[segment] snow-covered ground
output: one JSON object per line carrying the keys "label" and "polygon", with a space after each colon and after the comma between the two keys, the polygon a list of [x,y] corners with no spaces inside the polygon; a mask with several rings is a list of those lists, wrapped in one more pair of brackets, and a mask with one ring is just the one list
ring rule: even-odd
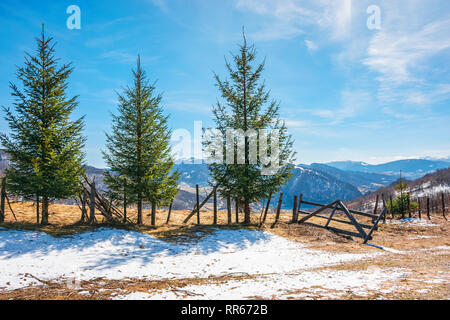
{"label": "snow-covered ground", "polygon": [[432,221],[424,219],[412,218],[404,218],[406,219],[392,220],[387,220],[386,223],[389,224],[398,225],[406,227],[413,226],[430,227],[437,226]]}
{"label": "snow-covered ground", "polygon": [[[402,272],[385,273],[378,269],[365,272],[335,270],[315,271],[320,267],[334,265],[349,261],[353,261],[383,253],[381,251],[363,254],[341,253],[333,253],[309,249],[303,245],[264,231],[236,230],[216,230],[210,234],[203,234],[197,240],[181,243],[170,242],[145,234],[129,231],[103,228],[95,231],[62,238],[56,238],[41,232],[20,231],[0,229],[0,290],[9,290],[35,284],[42,284],[37,280],[72,279],[87,280],[97,278],[113,279],[134,278],[152,280],[194,278],[206,278],[210,276],[257,275],[257,277],[241,280],[232,280],[220,285],[194,285],[182,288],[201,298],[215,299],[242,298],[256,296],[268,298],[274,296],[283,297],[298,289],[306,289],[318,286],[328,289],[339,290],[352,290],[359,292],[374,288],[384,281],[396,279]],[[177,298],[175,291],[160,291],[136,296],[123,296],[120,298]]]}

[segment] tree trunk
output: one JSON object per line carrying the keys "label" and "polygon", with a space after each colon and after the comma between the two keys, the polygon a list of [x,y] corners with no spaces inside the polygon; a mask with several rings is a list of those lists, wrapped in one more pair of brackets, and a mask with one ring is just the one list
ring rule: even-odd
{"label": "tree trunk", "polygon": [[231,198],[229,195],[227,198],[227,223],[230,224],[232,223],[232,213],[231,202]]}
{"label": "tree trunk", "polygon": [[138,199],[137,208],[138,211],[137,224],[140,225],[142,224],[142,205],[143,207],[141,195],[138,195]]}
{"label": "tree trunk", "polygon": [[239,202],[237,198],[235,200],[235,217],[236,221],[234,222],[239,223]]}
{"label": "tree trunk", "polygon": [[124,188],[124,193],[123,210],[123,215],[124,215],[123,219],[123,223],[126,223],[127,221],[127,199],[126,188]]}
{"label": "tree trunk", "polygon": [[213,224],[216,225],[217,223],[217,191],[216,187],[214,187],[213,192],[214,192],[213,199],[213,204],[214,206],[213,211],[214,209],[213,215],[214,213],[213,220]]}
{"label": "tree trunk", "polygon": [[244,204],[244,224],[250,224],[251,222],[251,216],[250,207],[248,199],[245,199]]}
{"label": "tree trunk", "polygon": [[169,224],[171,215],[172,208],[174,200],[172,200],[172,202],[170,204],[167,218],[166,223],[167,224]]}
{"label": "tree trunk", "polygon": [[94,223],[95,219],[95,200],[96,190],[95,181],[93,181],[91,185],[90,202],[89,219],[89,223]]}
{"label": "tree trunk", "polygon": [[6,178],[4,177],[2,178],[1,195],[0,214],[0,223],[3,223],[5,218],[5,209],[6,191]]}
{"label": "tree trunk", "polygon": [[40,203],[39,199],[39,195],[37,195],[36,198],[36,223],[38,226],[39,222],[40,214],[39,209]]}
{"label": "tree trunk", "polygon": [[199,186],[197,183],[196,188],[196,202],[197,218],[197,223],[199,226],[200,222],[200,209],[199,192]]}
{"label": "tree trunk", "polygon": [[153,202],[152,201],[151,208],[151,225],[154,226],[156,225],[156,204]]}
{"label": "tree trunk", "polygon": [[48,209],[49,205],[48,198],[47,196],[43,196],[42,199],[42,214],[41,225],[48,225]]}

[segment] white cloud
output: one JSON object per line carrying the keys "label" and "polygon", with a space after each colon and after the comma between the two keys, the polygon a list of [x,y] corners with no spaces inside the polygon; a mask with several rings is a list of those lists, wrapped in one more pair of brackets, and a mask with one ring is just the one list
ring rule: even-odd
{"label": "white cloud", "polygon": [[387,82],[395,84],[423,80],[414,72],[421,67],[423,63],[434,55],[443,50],[450,48],[450,39],[449,35],[450,25],[450,19],[433,22],[427,25],[417,32],[399,31],[394,31],[390,28],[383,28],[377,35],[373,37],[367,51],[367,58],[362,62],[372,70],[380,74],[378,80],[382,82]]}
{"label": "white cloud", "polygon": [[317,44],[310,40],[304,40],[305,44],[309,51],[314,51],[318,50],[318,48]]}
{"label": "white cloud", "polygon": [[329,38],[335,40],[339,40],[347,38],[350,34],[352,21],[352,8],[354,5],[351,0],[337,0],[333,1],[321,0],[314,1],[298,0],[236,0],[236,6],[239,10],[253,13],[259,15],[264,16],[270,20],[269,26],[259,31],[259,39],[271,40],[291,38],[299,34],[303,33],[303,29],[307,27],[315,27],[327,33]]}

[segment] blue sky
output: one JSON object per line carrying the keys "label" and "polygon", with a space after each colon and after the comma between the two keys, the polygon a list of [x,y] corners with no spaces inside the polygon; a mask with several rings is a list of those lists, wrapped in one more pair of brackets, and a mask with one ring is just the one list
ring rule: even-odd
{"label": "blue sky", "polygon": [[[8,82],[15,82],[16,65],[23,65],[25,52],[35,52],[34,37],[39,35],[43,22],[47,32],[57,40],[56,55],[63,62],[73,62],[75,69],[70,81],[70,94],[81,96],[75,116],[86,115],[85,134],[88,138],[86,149],[88,163],[98,167],[104,166],[100,150],[104,147],[105,133],[110,127],[110,112],[116,109],[116,92],[129,83],[137,54],[141,55],[142,63],[150,78],[157,81],[157,89],[164,94],[163,103],[173,130],[183,128],[193,132],[194,121],[203,121],[204,126],[211,126],[211,107],[220,95],[214,85],[213,71],[225,78],[224,60],[241,40],[241,30],[244,25],[248,41],[256,45],[259,60],[266,58],[264,77],[273,97],[281,102],[281,112],[295,141],[298,163],[322,162],[347,159],[378,163],[410,157],[448,157],[450,153],[450,2],[446,0],[417,1],[413,0],[336,0],[332,1],[274,0],[161,0],[89,1],[1,0],[0,5],[0,57],[1,61],[0,86],[0,105],[10,106],[12,101]],[[78,5],[81,10],[81,30],[69,30],[66,26],[68,5]],[[381,30],[372,30],[367,27],[369,5],[378,5],[381,15]],[[1,114],[0,131],[7,132],[8,128]]]}

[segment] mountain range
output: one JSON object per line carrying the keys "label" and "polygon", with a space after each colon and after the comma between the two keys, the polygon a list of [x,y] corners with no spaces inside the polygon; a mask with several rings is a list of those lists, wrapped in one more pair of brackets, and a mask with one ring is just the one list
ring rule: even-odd
{"label": "mountain range", "polygon": [[[361,162],[350,161],[340,162],[333,162],[325,164],[317,163],[295,165],[292,177],[282,189],[284,195],[283,202],[283,208],[292,208],[294,196],[303,193],[305,199],[321,202],[330,202],[337,199],[346,201],[361,197],[383,187],[388,186],[399,179],[400,169],[403,177],[411,180],[420,178],[429,173],[433,173],[438,169],[450,168],[450,162],[440,160],[420,159],[409,159],[390,162],[384,164],[372,165]],[[203,187],[207,186],[210,179],[209,172],[205,163],[194,164],[187,162],[174,165],[181,173],[180,188],[186,190],[195,188],[196,183]],[[272,206],[276,205],[277,197],[273,197]]]}
{"label": "mountain range", "polygon": [[439,169],[444,169],[450,166],[449,160],[412,159],[407,159],[403,160],[394,161],[382,164],[372,165],[364,162],[346,161],[329,162],[326,165],[342,170],[349,171],[369,173],[379,173],[387,175],[399,175],[401,169],[403,176],[410,179],[418,179],[426,174],[431,173]]}
{"label": "mountain range", "polygon": [[[373,165],[362,162],[346,161],[324,163],[302,164],[294,166],[292,178],[281,188],[284,195],[283,208],[291,208],[294,196],[303,193],[305,199],[320,202],[330,202],[337,199],[347,201],[359,198],[383,187],[388,186],[398,179],[401,169],[403,177],[410,180],[417,179],[434,172],[439,169],[445,169],[450,167],[450,161],[427,159],[408,159]],[[174,165],[174,169],[180,171],[181,175],[179,182],[180,192],[174,204],[174,209],[189,209],[193,207],[195,198],[195,185],[198,184],[202,189],[202,197],[208,192],[210,176],[206,163],[202,161],[195,163],[191,161],[185,161]],[[95,179],[97,188],[103,191],[106,187],[103,182],[103,169],[87,166],[87,175]],[[0,172],[9,166],[9,157],[0,149]],[[276,205],[277,196],[272,200],[272,205]]]}

